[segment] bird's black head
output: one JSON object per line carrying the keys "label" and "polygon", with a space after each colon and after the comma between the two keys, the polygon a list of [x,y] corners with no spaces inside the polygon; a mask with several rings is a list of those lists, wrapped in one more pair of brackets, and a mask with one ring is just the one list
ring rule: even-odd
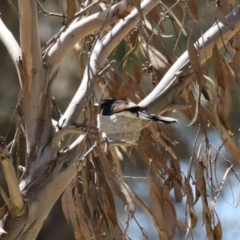
{"label": "bird's black head", "polygon": [[113,99],[105,99],[100,102],[100,106],[101,114],[104,115],[109,116],[107,115],[112,115],[114,113],[113,110],[115,103],[119,100]]}
{"label": "bird's black head", "polygon": [[101,114],[107,116],[111,115],[115,113],[119,113],[123,111],[127,111],[134,112],[134,113],[140,110],[140,107],[138,106],[134,103],[130,101],[117,99],[104,99],[100,104]]}

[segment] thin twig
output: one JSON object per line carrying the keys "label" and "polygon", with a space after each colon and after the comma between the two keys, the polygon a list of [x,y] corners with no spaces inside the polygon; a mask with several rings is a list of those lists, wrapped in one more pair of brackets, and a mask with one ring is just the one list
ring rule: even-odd
{"label": "thin twig", "polygon": [[62,14],[49,12],[46,10],[40,2],[41,1],[37,0],[38,3],[41,9],[44,14],[44,16],[53,16],[57,17],[66,18],[67,16]]}

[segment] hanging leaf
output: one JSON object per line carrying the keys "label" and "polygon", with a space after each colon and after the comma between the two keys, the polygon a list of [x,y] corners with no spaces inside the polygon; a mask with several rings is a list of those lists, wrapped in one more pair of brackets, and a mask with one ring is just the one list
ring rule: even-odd
{"label": "hanging leaf", "polygon": [[214,226],[214,239],[221,240],[222,238],[222,229],[220,221],[219,220],[216,226]]}
{"label": "hanging leaf", "polygon": [[225,17],[228,13],[227,11],[222,4],[217,5],[219,4],[213,2],[209,2],[209,7],[212,14],[215,19],[220,21],[222,24],[227,25],[229,24],[226,18]]}
{"label": "hanging leaf", "polygon": [[214,75],[219,85],[222,89],[226,89],[225,88],[223,77],[223,74],[221,61],[222,59],[221,55],[220,55],[217,47],[216,42],[215,43],[212,50],[212,64]]}
{"label": "hanging leaf", "polygon": [[188,11],[189,13],[190,11],[190,15],[193,20],[198,21],[199,19],[197,6],[194,0],[185,0],[184,4],[185,4]]}
{"label": "hanging leaf", "polygon": [[160,189],[158,189],[153,181],[149,178],[148,180],[150,188],[150,197],[153,215],[154,215],[157,221],[159,227],[156,229],[159,229],[159,234],[161,239],[168,239],[167,230],[166,224],[164,216],[163,204],[164,202],[163,197],[160,192]]}
{"label": "hanging leaf", "polygon": [[67,25],[71,23],[73,21],[75,13],[76,13],[76,4],[75,0],[67,0],[67,16],[66,23]]}
{"label": "hanging leaf", "polygon": [[185,237],[189,234],[190,230],[194,229],[195,228],[197,224],[198,218],[194,210],[192,210],[194,209],[190,207],[189,209],[190,213],[189,211],[189,217],[187,225],[187,229]]}

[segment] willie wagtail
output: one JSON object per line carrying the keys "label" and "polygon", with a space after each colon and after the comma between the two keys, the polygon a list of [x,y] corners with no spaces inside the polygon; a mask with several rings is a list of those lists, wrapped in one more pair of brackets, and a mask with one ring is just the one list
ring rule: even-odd
{"label": "willie wagtail", "polygon": [[100,114],[104,116],[120,115],[128,117],[135,118],[137,117],[145,120],[149,120],[167,124],[178,122],[178,120],[173,118],[161,116],[157,116],[157,115],[144,112],[144,108],[139,107],[138,105],[130,101],[123,100],[109,99],[105,99],[100,102],[100,110],[101,110]]}

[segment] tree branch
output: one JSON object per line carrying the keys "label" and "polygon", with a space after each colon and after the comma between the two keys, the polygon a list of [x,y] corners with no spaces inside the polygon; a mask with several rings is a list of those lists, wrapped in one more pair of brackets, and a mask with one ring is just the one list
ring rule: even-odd
{"label": "tree branch", "polygon": [[20,73],[17,62],[18,61],[21,59],[22,59],[22,53],[20,48],[16,40],[12,34],[7,28],[4,23],[3,24],[1,17],[0,19],[0,41],[2,41],[2,42],[7,49],[8,52],[14,64],[17,71],[18,76],[20,84],[21,89],[22,87],[22,81]]}
{"label": "tree branch", "polygon": [[[83,79],[81,84],[79,88],[64,114],[60,120],[60,125],[64,120],[64,125],[74,122],[78,121],[83,109],[86,97],[90,98],[93,93],[93,89],[96,82],[97,78],[98,71],[100,71],[104,64],[106,59],[112,51],[119,43],[131,30],[140,20],[140,16],[137,9],[135,9],[125,18],[120,21],[102,40],[98,41],[93,50],[90,58],[88,67],[85,71]],[[146,15],[152,8],[158,4],[158,0],[144,0],[141,4],[141,8],[143,15]]]}
{"label": "tree branch", "polygon": [[[195,46],[198,50],[200,54],[199,60],[203,65],[211,55],[213,46],[216,40],[218,49],[221,47],[240,30],[240,4],[238,8],[233,10],[226,18],[228,25],[223,25],[222,23],[218,22],[203,35],[195,44]],[[152,92],[144,99],[139,103],[139,106],[144,107],[148,106],[149,111],[154,112],[159,112],[165,108],[170,102],[165,100],[163,96],[172,87],[178,83],[179,79],[177,75],[179,74],[183,76],[190,75],[192,71],[188,66],[189,62],[188,50],[181,55],[181,56],[173,65],[164,76],[160,82]],[[180,89],[175,89],[178,91]]]}
{"label": "tree branch", "polygon": [[39,35],[38,29],[37,10],[36,1],[28,0],[20,0],[18,1],[20,20],[20,39],[23,56],[24,65],[26,70],[27,77],[24,80],[26,85],[24,86],[27,88],[27,92],[30,92],[34,86],[39,86],[43,75],[42,60]]}
{"label": "tree branch", "polygon": [[[51,111],[51,94],[48,90],[50,79],[47,74],[44,74],[38,29],[37,10],[36,1],[30,0],[19,0],[18,2],[20,18],[20,34],[21,46],[23,54],[23,60],[22,62],[24,74],[23,85],[22,104],[21,104],[23,112],[26,132],[27,152],[31,157],[36,154],[37,150],[36,145],[41,149],[49,140],[49,135],[51,135],[51,121],[50,117]],[[38,146],[40,141],[43,146]],[[39,140],[43,137],[42,141]]]}
{"label": "tree branch", "polygon": [[133,6],[129,5],[129,0],[123,0],[116,4],[109,9],[106,10],[99,13],[94,14],[71,24],[70,25],[65,32],[64,32],[57,38],[55,43],[50,49],[44,57],[44,60],[49,68],[50,68],[52,73],[55,71],[60,64],[62,60],[66,55],[74,46],[78,42],[83,38],[93,32],[99,29],[103,26],[106,26],[110,24],[123,17],[127,16],[133,7]]}

